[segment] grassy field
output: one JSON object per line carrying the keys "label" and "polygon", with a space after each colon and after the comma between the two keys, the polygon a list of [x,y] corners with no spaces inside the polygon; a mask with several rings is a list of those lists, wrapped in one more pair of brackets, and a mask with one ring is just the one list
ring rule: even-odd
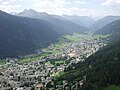
{"label": "grassy field", "polygon": [[56,64],[62,64],[66,61],[61,61],[63,60],[59,61],[55,61]]}
{"label": "grassy field", "polygon": [[[64,64],[65,61],[59,60],[60,61],[55,61],[55,64]],[[51,65],[50,61],[47,61],[45,64]]]}
{"label": "grassy field", "polygon": [[57,78],[61,77],[64,73],[64,71],[60,71],[55,74],[55,78]]}
{"label": "grassy field", "polygon": [[110,86],[109,86],[101,90],[120,90],[120,87],[118,86],[112,85]]}
{"label": "grassy field", "polygon": [[4,65],[6,63],[5,60],[0,60],[0,65]]}
{"label": "grassy field", "polygon": [[57,53],[61,51],[58,50],[49,50],[45,53],[32,58],[28,58],[20,59],[19,62],[21,63],[25,63],[37,60],[39,60],[43,57],[45,56],[49,56]]}
{"label": "grassy field", "polygon": [[39,55],[35,57],[31,58],[27,58],[21,59],[18,61],[21,63],[25,63],[37,60],[40,60],[42,57],[47,56],[49,55],[47,54],[42,54],[40,55]]}
{"label": "grassy field", "polygon": [[93,35],[92,37],[93,39],[97,39],[106,38],[110,36],[109,34],[107,35]]}
{"label": "grassy field", "polygon": [[46,62],[45,64],[49,65],[53,65],[50,63],[50,61]]}
{"label": "grassy field", "polygon": [[48,53],[55,54],[60,52],[60,50],[47,50]]}
{"label": "grassy field", "polygon": [[89,39],[90,35],[85,35],[77,33],[72,34],[74,35],[66,35],[62,37],[64,37],[71,41],[71,42],[75,42],[79,41],[83,39]]}
{"label": "grassy field", "polygon": [[32,61],[41,59],[41,57],[37,57],[33,58],[28,58],[20,59],[19,61],[20,63],[24,63],[31,62]]}
{"label": "grassy field", "polygon": [[54,46],[56,48],[61,48],[71,43],[77,42],[84,39],[89,39],[90,35],[85,35],[77,33],[73,33],[72,35],[66,35],[62,36],[62,38],[58,41],[60,42],[55,43]]}

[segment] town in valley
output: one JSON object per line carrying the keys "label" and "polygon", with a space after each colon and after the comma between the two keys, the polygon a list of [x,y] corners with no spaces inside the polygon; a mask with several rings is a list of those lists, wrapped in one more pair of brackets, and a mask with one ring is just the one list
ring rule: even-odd
{"label": "town in valley", "polygon": [[70,42],[64,42],[60,44],[53,44],[48,47],[43,49],[39,51],[38,49],[37,54],[34,54],[22,57],[20,59],[16,58],[6,58],[6,61],[4,65],[0,65],[0,86],[1,90],[49,90],[54,90],[55,87],[58,90],[70,90],[71,87],[73,89],[71,90],[76,90],[78,86],[79,88],[84,83],[83,80],[77,81],[73,81],[73,82],[70,87],[70,85],[69,82],[65,80],[60,83],[56,83],[55,80],[57,78],[64,73],[65,70],[70,68],[74,69],[73,63],[74,64],[76,64],[80,62],[84,62],[86,58],[93,54],[101,48],[107,45],[107,40],[106,38],[102,36],[87,35],[75,34],[72,35],[68,35],[63,38],[71,39],[68,41]]}

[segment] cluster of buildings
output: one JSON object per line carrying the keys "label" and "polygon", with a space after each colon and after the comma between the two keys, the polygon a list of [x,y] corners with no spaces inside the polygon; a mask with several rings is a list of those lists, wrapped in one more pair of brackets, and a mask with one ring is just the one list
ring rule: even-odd
{"label": "cluster of buildings", "polygon": [[[57,49],[61,51],[59,52],[54,55],[49,56],[44,58],[45,59],[39,60],[38,60],[26,63],[18,63],[16,59],[13,60],[8,63],[5,64],[0,66],[0,90],[43,90],[47,88],[47,89],[54,90],[54,88],[58,88],[58,90],[63,90],[61,89],[69,90],[69,87],[74,88],[71,90],[75,90],[73,89],[76,88],[80,86],[82,86],[83,82],[82,80],[78,82],[73,82],[75,83],[71,86],[69,86],[67,81],[61,81],[63,82],[59,85],[56,85],[56,83],[54,81],[55,76],[60,72],[64,71],[64,69],[68,67],[73,63],[77,63],[81,61],[83,62],[85,59],[86,58],[90,56],[90,55],[94,53],[102,47],[106,45],[104,40],[90,39],[88,40],[83,40],[79,42],[74,43],[70,43],[69,45],[59,48],[49,48],[52,49]],[[64,63],[58,66],[54,64],[47,64],[46,62],[50,61],[51,60],[55,60],[58,59],[63,60],[67,60],[70,62],[68,63]],[[62,59],[65,58],[67,59]]]}

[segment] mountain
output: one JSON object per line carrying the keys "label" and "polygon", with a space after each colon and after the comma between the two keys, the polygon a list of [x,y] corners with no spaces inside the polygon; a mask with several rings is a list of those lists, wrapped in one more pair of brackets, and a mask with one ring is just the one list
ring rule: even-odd
{"label": "mountain", "polygon": [[89,17],[85,16],[73,16],[63,15],[62,17],[66,19],[79,25],[85,26],[88,27],[92,25],[95,21],[95,20]]}
{"label": "mountain", "polygon": [[89,29],[81,25],[76,24],[59,16],[54,15],[50,15],[46,13],[41,13],[31,9],[27,10],[25,9],[24,11],[19,13],[18,16],[28,17],[33,18],[45,20],[52,24],[54,27],[55,31],[61,34],[71,34],[75,32],[78,32],[83,33],[89,30]]}
{"label": "mountain", "polygon": [[106,25],[116,20],[120,19],[120,16],[107,16],[97,21],[92,25],[89,27],[92,28],[94,30],[98,30],[105,26]]}
{"label": "mountain", "polygon": [[116,34],[116,35],[120,33],[120,18],[119,20],[113,21],[113,22],[106,25],[102,28],[100,30],[96,31],[96,34]]}
{"label": "mountain", "polygon": [[0,11],[0,42],[0,57],[12,57],[20,55],[23,55],[27,53],[27,54],[32,52],[36,49],[40,48],[45,47],[54,42],[58,40],[57,39],[59,35],[58,33],[54,31],[54,29],[51,24],[46,21],[43,20],[23,17],[14,16],[6,13],[2,11]]}
{"label": "mountain", "polygon": [[93,34],[100,34],[104,35],[108,34],[112,36],[111,37],[112,39],[110,40],[118,41],[120,38],[120,18],[119,20],[113,21],[113,22],[108,24],[99,30],[98,30]]}

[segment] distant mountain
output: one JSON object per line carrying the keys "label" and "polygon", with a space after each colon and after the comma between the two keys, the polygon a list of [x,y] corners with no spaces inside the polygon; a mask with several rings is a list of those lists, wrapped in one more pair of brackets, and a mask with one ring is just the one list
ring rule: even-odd
{"label": "distant mountain", "polygon": [[103,35],[110,34],[112,39],[110,40],[116,41],[120,40],[120,19],[118,20],[111,22],[113,23],[108,24],[102,28],[96,31],[94,34],[102,34]]}
{"label": "distant mountain", "polygon": [[62,16],[62,17],[75,23],[79,25],[85,26],[88,27],[92,25],[95,21],[95,20],[89,17],[85,16],[71,16],[66,15]]}
{"label": "distant mountain", "polygon": [[106,25],[116,20],[120,19],[120,16],[107,16],[97,21],[91,26],[89,27],[92,28],[94,30],[98,30],[105,26]]}
{"label": "distant mountain", "polygon": [[25,54],[27,53],[31,53],[32,52],[36,49],[40,48],[45,47],[54,42],[58,40],[57,39],[59,35],[56,31],[55,33],[53,26],[49,23],[47,21],[30,18],[14,16],[1,11],[0,12],[0,43],[0,57],[12,57]]}
{"label": "distant mountain", "polygon": [[98,34],[116,34],[114,35],[120,34],[120,18],[119,20],[113,21],[113,22],[108,24],[94,33]]}
{"label": "distant mountain", "polygon": [[50,15],[46,13],[41,13],[31,9],[27,10],[25,9],[24,11],[19,13],[18,16],[28,17],[33,18],[45,20],[52,24],[54,28],[56,31],[57,32],[61,34],[71,34],[75,32],[78,32],[83,33],[89,30],[89,29],[81,25],[79,25],[68,20],[66,20],[66,19],[59,16],[54,15]]}

